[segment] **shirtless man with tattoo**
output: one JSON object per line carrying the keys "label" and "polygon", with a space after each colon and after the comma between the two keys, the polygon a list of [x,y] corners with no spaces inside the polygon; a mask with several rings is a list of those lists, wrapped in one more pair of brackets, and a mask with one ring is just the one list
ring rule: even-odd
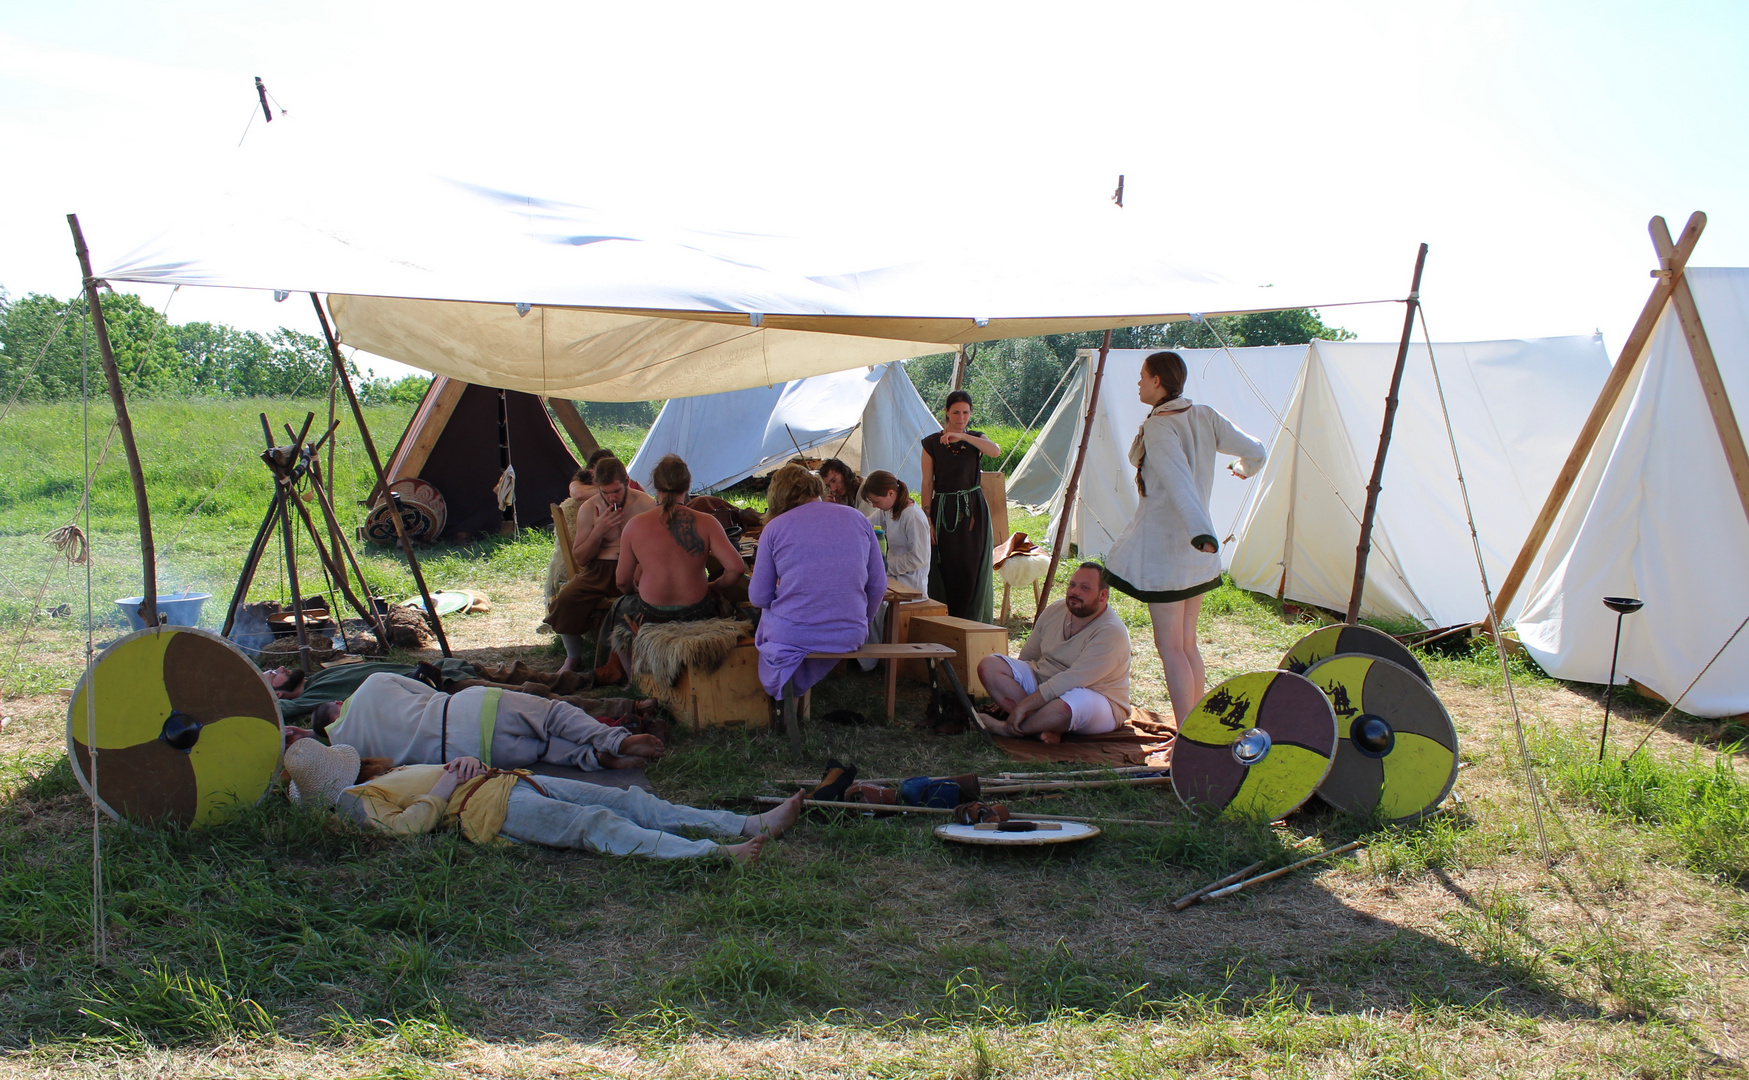
{"label": "shirtless man with tattoo", "polygon": [[[726,615],[718,593],[738,583],[747,571],[739,550],[713,515],[684,506],[691,480],[689,468],[679,456],[669,454],[656,465],[651,478],[657,497],[657,510],[629,519],[622,530],[616,582],[625,594],[615,612],[635,634],[637,628],[648,623],[695,621]],[[706,562],[713,556],[724,569],[718,579],[707,581]],[[629,656],[619,655],[619,663],[629,671]]]}

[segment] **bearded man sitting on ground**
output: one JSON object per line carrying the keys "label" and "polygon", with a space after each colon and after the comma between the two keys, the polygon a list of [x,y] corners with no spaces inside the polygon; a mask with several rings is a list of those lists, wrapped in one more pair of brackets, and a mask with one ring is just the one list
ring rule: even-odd
{"label": "bearded man sitting on ground", "polygon": [[1046,742],[1058,742],[1064,732],[1093,735],[1113,731],[1130,717],[1129,697],[1131,645],[1127,629],[1110,604],[1104,567],[1088,561],[1073,572],[1064,597],[1040,615],[1018,659],[999,654],[986,655],[976,666],[979,678],[995,699],[996,708],[978,715],[980,725],[993,734],[1011,737],[1035,736]]}
{"label": "bearded man sitting on ground", "polygon": [[[660,459],[651,476],[658,502],[657,512],[641,515],[627,522],[621,533],[616,583],[626,595],[616,604],[615,621],[634,636],[643,625],[716,619],[729,613],[721,595],[742,580],[747,568],[736,546],[713,514],[684,505],[691,482],[690,469],[679,455],[669,454]],[[714,557],[723,571],[714,581],[707,580],[707,562]],[[630,672],[631,658],[616,651],[615,660],[623,672]]]}
{"label": "bearded man sitting on ground", "polygon": [[447,695],[418,680],[387,673],[373,674],[347,702],[326,702],[313,713],[313,729],[286,727],[287,745],[310,735],[355,747],[362,756],[387,758],[394,764],[444,764],[459,754],[471,753],[495,769],[515,769],[541,762],[584,770],[642,767],[660,758],[665,749],[660,739],[651,734],[636,734],[602,723],[569,702],[480,686]]}

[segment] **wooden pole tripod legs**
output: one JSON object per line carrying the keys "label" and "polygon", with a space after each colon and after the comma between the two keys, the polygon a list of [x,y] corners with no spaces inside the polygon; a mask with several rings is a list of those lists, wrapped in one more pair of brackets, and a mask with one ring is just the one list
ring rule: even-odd
{"label": "wooden pole tripod legs", "polygon": [[[338,348],[338,342],[316,293],[312,292],[310,296],[323,330],[337,378],[349,402],[377,482],[376,490],[392,503],[394,498],[389,482]],[[425,580],[416,554],[398,512],[392,512],[388,516],[393,524],[402,550],[408,560],[410,569],[425,605],[426,614],[437,637],[442,655],[447,658],[452,655],[439,615]]]}

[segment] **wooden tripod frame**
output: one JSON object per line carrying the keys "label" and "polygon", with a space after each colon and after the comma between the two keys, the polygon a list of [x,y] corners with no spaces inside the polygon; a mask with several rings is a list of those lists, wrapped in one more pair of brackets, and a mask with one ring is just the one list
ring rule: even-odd
{"label": "wooden tripod frame", "polygon": [[[277,525],[283,542],[299,648],[300,666],[306,671],[313,670],[298,577],[291,511],[294,507],[317,552],[326,575],[374,632],[382,648],[387,646],[386,626],[373,604],[364,603],[351,589],[347,568],[354,574],[365,597],[371,595],[369,584],[339,524],[321,472],[319,451],[334,433],[339,424],[335,420],[314,444],[305,441],[316,414],[308,412],[301,431],[294,433],[288,423],[284,428],[292,443],[277,447],[265,412],[259,416],[267,446],[261,457],[275,479],[274,493],[264,519],[249,550],[226,614],[221,635],[228,637]],[[334,546],[330,550],[297,488],[302,483],[315,498]]]}

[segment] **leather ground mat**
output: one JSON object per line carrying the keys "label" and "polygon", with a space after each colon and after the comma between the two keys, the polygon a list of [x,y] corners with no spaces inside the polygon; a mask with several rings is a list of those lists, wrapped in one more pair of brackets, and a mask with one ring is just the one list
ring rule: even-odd
{"label": "leather ground mat", "polygon": [[995,745],[1009,757],[1019,761],[1108,765],[1145,765],[1168,766],[1176,728],[1175,721],[1137,706],[1126,723],[1114,731],[1098,735],[1065,734],[1058,744],[1046,744],[1035,738],[1015,738],[991,736]]}

